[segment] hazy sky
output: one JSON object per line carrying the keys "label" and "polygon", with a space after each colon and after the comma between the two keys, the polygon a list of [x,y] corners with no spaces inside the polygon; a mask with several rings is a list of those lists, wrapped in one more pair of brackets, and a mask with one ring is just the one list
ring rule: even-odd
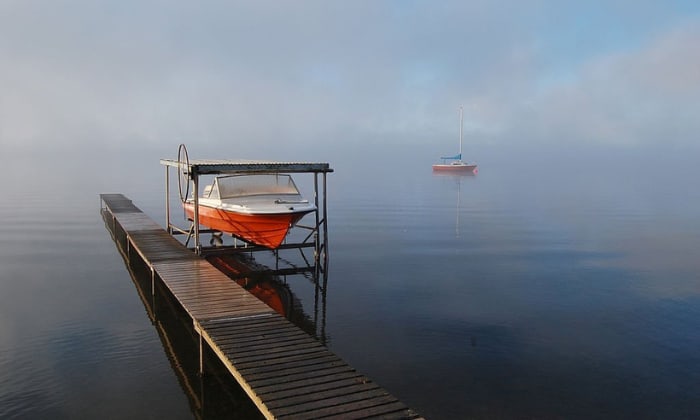
{"label": "hazy sky", "polygon": [[121,144],[134,150],[166,148],[174,152],[179,141],[201,149],[224,145],[229,157],[264,157],[266,153],[290,151],[307,143],[330,149],[349,142],[367,147],[380,141],[407,146],[435,138],[437,155],[451,153],[457,135],[458,105],[465,105],[465,132],[473,149],[485,148],[509,150],[527,145],[590,144],[624,147],[651,146],[695,149],[700,120],[700,1],[611,0],[582,2],[554,0],[470,1],[292,1],[0,0],[0,143],[4,155],[9,150],[19,154],[40,150],[106,150]]}

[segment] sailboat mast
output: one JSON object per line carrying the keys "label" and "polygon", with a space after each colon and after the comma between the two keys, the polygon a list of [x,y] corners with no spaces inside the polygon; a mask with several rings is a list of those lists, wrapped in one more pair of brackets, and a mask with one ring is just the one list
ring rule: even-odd
{"label": "sailboat mast", "polygon": [[461,159],[462,149],[462,145],[463,125],[463,106],[460,106],[460,121],[459,138],[460,142],[459,143],[459,151],[460,161]]}

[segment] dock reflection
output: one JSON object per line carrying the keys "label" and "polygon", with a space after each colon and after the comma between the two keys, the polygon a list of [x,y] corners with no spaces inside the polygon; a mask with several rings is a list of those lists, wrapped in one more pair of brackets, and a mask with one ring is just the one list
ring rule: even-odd
{"label": "dock reflection", "polygon": [[174,298],[164,287],[156,282],[151,294],[151,275],[146,266],[137,262],[132,263],[124,259],[137,291],[153,325],[156,329],[166,355],[181,387],[188,400],[192,414],[198,419],[227,418],[241,418],[260,419],[264,418],[255,405],[218,359],[211,351],[205,351],[203,357],[205,375],[199,375],[199,335],[194,331],[191,319]]}
{"label": "dock reflection", "polygon": [[[225,418],[241,418],[252,419],[263,418],[258,409],[216,356],[206,346],[203,355],[204,375],[199,375],[199,335],[194,331],[191,318],[167,289],[159,282],[153,282],[150,269],[138,258],[130,259],[121,247],[120,241],[114,240],[117,246],[145,309],[158,334],[164,350],[181,387],[187,397],[193,416],[198,419]],[[240,285],[306,332],[325,344],[327,339],[325,331],[325,285],[328,278],[319,279],[315,270],[293,268],[272,269],[255,261],[251,256],[243,254],[229,255],[208,255],[208,260]],[[296,297],[287,281],[290,276],[301,276],[311,281],[316,290],[312,315],[305,313],[300,300]],[[114,232],[109,223],[105,224],[114,239]]]}

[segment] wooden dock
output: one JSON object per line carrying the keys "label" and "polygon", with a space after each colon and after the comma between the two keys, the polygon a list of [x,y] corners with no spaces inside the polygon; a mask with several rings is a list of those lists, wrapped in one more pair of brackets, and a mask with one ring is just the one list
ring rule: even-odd
{"label": "wooden dock", "polygon": [[194,328],[200,335],[200,370],[202,367],[202,346],[209,346],[266,418],[314,419],[319,418],[379,418],[416,419],[421,417],[403,403],[366,377],[358,372],[324,346],[252,295],[205,260],[184,246],[121,194],[101,194],[101,199],[106,216],[106,222],[111,224],[115,239],[130,258],[139,258],[151,271],[152,289],[155,281],[161,281],[192,319]]}

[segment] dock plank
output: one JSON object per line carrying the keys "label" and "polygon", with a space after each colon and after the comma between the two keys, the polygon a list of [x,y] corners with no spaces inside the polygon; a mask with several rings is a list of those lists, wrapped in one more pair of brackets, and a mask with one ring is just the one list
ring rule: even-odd
{"label": "dock plank", "polygon": [[[347,402],[341,404],[328,406],[322,406],[330,401],[322,400],[318,402],[319,408],[314,409],[302,412],[297,412],[287,415],[280,415],[278,418],[282,419],[287,418],[293,418],[298,420],[315,419],[322,417],[326,417],[335,416],[339,418],[362,418],[372,415],[376,415],[401,411],[407,411],[407,407],[390,395],[386,395],[367,399],[359,400],[355,400],[353,396],[347,396]],[[341,402],[344,398],[337,398]]]}
{"label": "dock plank", "polygon": [[284,392],[291,393],[296,393],[298,389],[304,389],[311,386],[329,386],[329,388],[343,381],[352,380],[362,382],[366,380],[364,376],[357,372],[344,372],[346,373],[337,374],[333,376],[323,376],[301,380],[294,382],[286,382],[274,384],[266,386],[260,386],[256,387],[256,392],[262,397],[266,398],[270,395],[278,395]]}
{"label": "dock plank", "polygon": [[239,361],[236,366],[242,371],[251,367],[257,367],[274,366],[291,361],[304,360],[323,357],[331,353],[326,348],[322,347],[308,352],[292,355],[280,357],[273,357],[261,358],[245,361]]}
{"label": "dock plank", "polygon": [[262,380],[272,378],[286,378],[311,371],[316,372],[321,372],[326,370],[339,368],[342,367],[347,367],[347,364],[341,360],[336,358],[337,359],[319,361],[312,364],[302,364],[295,366],[286,366],[273,370],[260,372],[252,371],[246,371],[246,377],[252,381],[255,380]]}
{"label": "dock plank", "polygon": [[100,194],[101,198],[110,212],[114,214],[116,213],[141,212],[139,208],[134,205],[132,201],[121,194]]}
{"label": "dock plank", "polygon": [[298,383],[293,385],[283,384],[257,388],[258,394],[262,396],[268,401],[276,401],[280,399],[311,394],[321,391],[339,388],[351,387],[354,389],[362,389],[361,385],[373,383],[357,372],[353,373],[339,375],[330,379],[326,378],[315,378],[312,380],[308,380],[303,383]]}
{"label": "dock plank", "polygon": [[282,374],[290,369],[293,369],[303,367],[306,369],[314,368],[323,364],[329,364],[333,363],[342,364],[344,362],[333,354],[324,356],[290,361],[273,365],[257,366],[253,366],[246,369],[239,369],[239,372],[246,374],[260,374],[260,375],[272,372],[275,374]]}
{"label": "dock plank", "polygon": [[[371,391],[378,390],[384,393],[386,392],[376,384],[372,383],[365,383],[333,388],[329,388],[327,384],[320,385],[313,387],[306,387],[303,392],[284,398],[275,398],[268,394],[267,401],[268,406],[272,408],[279,408],[284,407],[297,406],[322,399],[339,396],[355,394]],[[279,411],[275,411],[280,415],[283,414]]]}
{"label": "dock plank", "polygon": [[299,338],[309,336],[304,332],[285,329],[270,331],[266,334],[255,333],[251,334],[244,334],[221,337],[221,341],[217,341],[217,343],[249,344],[252,343],[261,343],[273,340],[286,340],[294,338]]}
{"label": "dock plank", "polygon": [[381,403],[382,405],[388,402],[394,402],[390,395],[385,391],[377,387],[377,388],[347,393],[341,393],[337,395],[333,392],[328,392],[318,393],[308,397],[320,397],[318,398],[310,398],[306,401],[279,407],[275,412],[281,417],[296,414],[302,415],[305,412],[317,412],[323,409],[337,409],[338,405],[353,403],[359,401],[373,401],[373,403]]}

